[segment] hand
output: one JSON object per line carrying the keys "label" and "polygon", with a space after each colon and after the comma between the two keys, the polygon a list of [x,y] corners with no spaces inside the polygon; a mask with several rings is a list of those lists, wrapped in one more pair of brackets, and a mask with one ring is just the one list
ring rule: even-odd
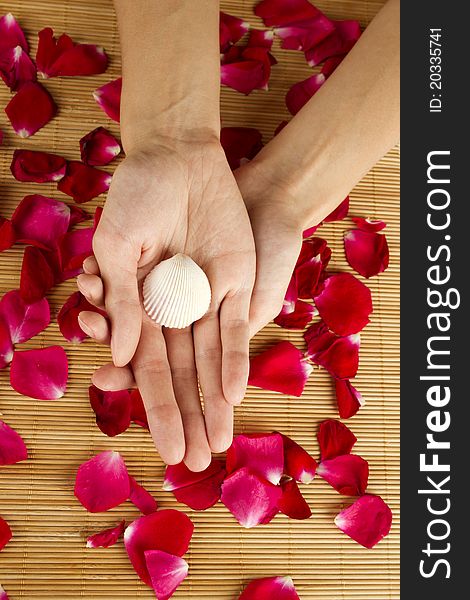
{"label": "hand", "polygon": [[[86,273],[78,278],[79,288],[90,301],[98,305],[103,301],[109,317],[111,330],[110,340],[114,364],[103,367],[93,375],[94,384],[104,389],[121,389],[133,385],[134,379],[142,394],[153,439],[164,461],[171,465],[184,460],[191,470],[202,470],[209,464],[211,451],[220,452],[230,445],[232,437],[232,405],[242,401],[248,376],[249,308],[255,270],[254,244],[248,216],[233,176],[218,142],[198,143],[174,143],[165,139],[130,154],[116,170],[103,214],[94,238],[95,261],[90,258],[85,264]],[[190,255],[207,274],[211,285],[212,301],[208,313],[192,327],[181,330],[160,328],[145,314],[140,298],[142,281],[155,264],[179,252]],[[108,325],[96,315],[81,313],[81,321],[86,332],[103,341],[109,337]],[[200,404],[196,371],[204,399],[204,417]]]}

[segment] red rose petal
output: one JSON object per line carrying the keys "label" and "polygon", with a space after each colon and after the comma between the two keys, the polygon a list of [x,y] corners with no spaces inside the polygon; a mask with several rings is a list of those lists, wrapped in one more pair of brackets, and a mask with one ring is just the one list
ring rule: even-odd
{"label": "red rose petal", "polygon": [[278,512],[277,506],[282,494],[281,486],[276,486],[244,467],[228,476],[223,483],[222,488],[221,501],[228,509],[242,526],[246,528],[251,528],[261,524],[268,524]]}
{"label": "red rose petal", "polygon": [[366,278],[369,278],[383,272],[388,268],[389,262],[389,251],[386,236],[378,233],[365,231],[359,229],[355,229],[347,232],[344,237],[344,242],[346,257],[348,262],[353,269]]}
{"label": "red rose petal", "polygon": [[10,373],[10,382],[14,390],[23,395],[42,400],[55,400],[61,398],[64,394],[66,389],[68,373],[68,363],[66,354],[61,346],[51,346],[44,348],[31,350],[15,351],[13,357]]}
{"label": "red rose petal", "polygon": [[264,434],[237,435],[234,439],[231,446],[227,451],[226,464],[227,472],[230,474],[243,467],[247,467],[252,472],[262,477],[275,485],[279,483],[283,473],[284,461],[284,446],[282,436],[278,433]]}
{"label": "red rose petal", "polygon": [[103,127],[98,127],[80,139],[80,146],[81,158],[84,163],[91,166],[104,166],[111,162],[114,158],[120,154],[121,150],[121,146],[115,137],[107,130]]}
{"label": "red rose petal", "polygon": [[320,88],[326,80],[325,76],[321,73],[312,75],[308,78],[293,85],[286,94],[286,105],[290,113],[293,115],[297,114],[301,109],[313,96]]}
{"label": "red rose petal", "polygon": [[153,513],[157,510],[158,506],[156,501],[150,493],[133,478],[134,477],[129,476],[130,490],[129,500],[145,515]]}
{"label": "red rose petal", "polygon": [[39,73],[44,77],[69,76],[84,76],[104,73],[108,64],[108,60],[103,48],[90,44],[82,44],[74,43],[72,39],[67,35],[63,33],[57,40],[54,36],[54,31],[50,28],[45,28],[38,33],[39,39],[36,57],[36,62]]}
{"label": "red rose petal", "polygon": [[132,522],[126,529],[124,535],[124,543],[131,562],[138,575],[147,585],[152,586],[151,576],[147,567],[144,553],[149,550],[158,550],[178,556],[185,554],[188,549],[194,527],[190,519],[183,513],[176,510],[169,509],[159,511],[139,518]]}
{"label": "red rose petal", "polygon": [[7,522],[1,517],[0,518],[0,551],[3,549],[10,540],[12,536],[12,533],[10,528]]}
{"label": "red rose petal", "polygon": [[269,74],[266,78],[265,69],[263,63],[259,61],[248,60],[239,62],[221,65],[221,83],[237,91],[246,95],[250,94],[253,90],[265,88],[267,79],[269,79]]}
{"label": "red rose petal", "polygon": [[320,424],[317,436],[319,444],[322,461],[335,458],[338,456],[350,454],[351,450],[357,441],[356,437],[348,427],[339,421],[334,419],[329,419],[324,421]]}
{"label": "red rose petal", "polygon": [[131,418],[131,399],[128,390],[110,391],[103,391],[93,385],[89,386],[89,396],[90,404],[96,416],[96,422],[100,430],[106,435],[113,437],[122,433],[130,426]]}
{"label": "red rose petal", "polygon": [[122,86],[122,77],[112,81],[111,81],[97,89],[92,93],[95,100],[108,117],[117,122],[120,122],[120,106]]}
{"label": "red rose petal", "polygon": [[15,464],[28,458],[28,453],[26,445],[20,435],[13,429],[7,425],[4,421],[0,420],[0,465],[10,465]]}
{"label": "red rose petal", "polygon": [[305,51],[317,45],[325,39],[331,32],[335,31],[335,27],[332,21],[324,15],[320,13],[314,18],[291,23],[274,29],[275,34],[282,39],[281,46],[284,49]]}
{"label": "red rose petal", "polygon": [[221,466],[220,471],[203,480],[188,486],[175,489],[173,493],[176,499],[180,502],[188,506],[194,510],[205,510],[215,505],[220,500],[221,494],[221,487],[227,473],[219,460]]}
{"label": "red rose petal", "polygon": [[152,586],[158,600],[168,600],[186,577],[188,575],[189,567],[188,563],[183,558],[158,550],[148,550],[144,552],[147,569],[150,575]]}
{"label": "red rose petal", "polygon": [[12,290],[4,295],[0,301],[0,312],[3,316],[4,320],[8,326],[12,343],[16,344],[25,342],[32,338],[44,330],[50,324],[50,311],[49,304],[46,298],[30,304],[26,304],[22,299],[18,290]]}
{"label": "red rose petal", "polygon": [[286,394],[300,397],[304,389],[307,380],[313,369],[311,365],[307,362],[302,352],[288,341],[282,341],[265,351],[250,359],[250,373],[248,383],[253,386]]}
{"label": "red rose petal", "polygon": [[357,334],[341,337],[331,333],[323,322],[320,321],[315,323],[305,332],[304,337],[307,343],[307,352],[308,358],[317,364],[325,368],[334,378],[345,379],[353,378],[357,373],[359,361],[360,336]]}
{"label": "red rose petal", "polygon": [[10,220],[0,217],[0,252],[8,249],[15,243],[15,238],[12,224]]}
{"label": "red rose petal", "polygon": [[86,547],[89,548],[96,548],[100,547],[107,548],[114,545],[122,535],[124,531],[125,525],[125,520],[122,520],[117,526],[104,530],[92,535],[87,538]]}
{"label": "red rose petal", "polygon": [[140,393],[138,389],[134,389],[130,391],[131,405],[131,421],[138,425],[147,429],[149,429],[145,407]]}
{"label": "red rose petal", "polygon": [[338,206],[338,207],[331,212],[323,221],[324,223],[343,220],[348,216],[349,210],[349,206],[350,200],[348,195]]}
{"label": "red rose petal", "polygon": [[111,451],[105,451],[96,455],[89,460],[81,464],[77,471],[74,490],[75,495],[81,504],[90,512],[103,512],[120,505],[128,499],[130,494],[130,485],[128,472],[124,461],[119,452]]}
{"label": "red rose petal", "polygon": [[88,337],[79,326],[78,317],[81,311],[91,311],[106,316],[105,312],[97,308],[88,302],[84,296],[79,292],[75,292],[69,297],[60,310],[57,317],[59,328],[62,334],[67,341],[74,343],[80,343]]}
{"label": "red rose petal", "polygon": [[77,161],[69,161],[67,164],[66,174],[59,182],[57,187],[61,191],[71,197],[78,203],[86,202],[100,195],[108,190],[112,177],[109,173],[100,170]]}
{"label": "red rose petal", "polygon": [[238,599],[240,600],[300,600],[291,577],[270,577],[268,578],[256,579],[249,583]]}
{"label": "red rose petal", "polygon": [[381,220],[375,220],[367,218],[359,217],[352,217],[353,222],[356,224],[357,228],[363,231],[372,232],[378,232],[382,230],[386,227],[386,223]]}
{"label": "red rose petal", "polygon": [[36,68],[28,54],[19,44],[18,46],[6,49],[0,49],[0,76],[8,87],[13,91],[18,89],[27,82],[36,81]]}
{"label": "red rose petal", "polygon": [[339,414],[342,419],[348,419],[355,415],[358,411],[365,403],[361,395],[357,389],[353,387],[349,380],[335,380],[335,386],[336,396]]}
{"label": "red rose petal", "polygon": [[0,369],[1,369],[8,365],[12,361],[14,350],[13,344],[11,340],[10,330],[3,316],[0,313]]}
{"label": "red rose petal", "polygon": [[12,162],[10,168],[13,175],[18,181],[27,182],[43,183],[60,180],[65,174],[66,168],[66,159],[58,155],[45,152],[18,149],[14,151]]}
{"label": "red rose petal", "polygon": [[250,27],[249,23],[240,18],[233,16],[221,11],[220,14],[220,51],[223,53],[227,51],[231,46],[240,40]]}
{"label": "red rose petal", "polygon": [[69,206],[71,212],[70,216],[70,220],[69,229],[75,225],[84,221],[90,219],[90,215],[80,207],[75,205]]}
{"label": "red rose petal", "polygon": [[316,295],[319,285],[323,281],[325,270],[331,258],[331,250],[327,245],[327,241],[319,237],[314,237],[302,242],[301,250],[294,271],[294,275],[296,282],[298,299],[311,299]]}
{"label": "red rose petal", "polygon": [[19,204],[13,214],[11,219],[14,231],[16,236],[16,240],[27,244],[31,244],[47,250],[52,250],[57,247],[58,239],[68,231],[70,220],[70,209],[66,204],[60,201],[40,195],[39,194],[25,196]]}
{"label": "red rose petal", "polygon": [[308,0],[263,0],[256,5],[254,10],[255,14],[262,19],[265,25],[269,27],[275,26],[280,26],[299,21],[302,21],[314,18],[321,14],[319,10],[312,5]]}
{"label": "red rose petal", "polygon": [[23,31],[14,17],[11,13],[8,13],[0,18],[0,49],[7,48],[14,48],[19,45],[27,52],[29,48]]}
{"label": "red rose petal", "polygon": [[329,460],[322,460],[317,469],[317,473],[337,491],[343,495],[350,495],[355,496],[364,494],[367,487],[369,470],[368,462],[358,455],[350,454],[345,454]]}
{"label": "red rose petal", "polygon": [[303,239],[308,238],[314,234],[318,229],[321,224],[319,225],[317,225],[310,227],[303,231],[302,235]]}
{"label": "red rose petal", "polygon": [[369,321],[369,316],[372,312],[372,300],[370,290],[354,276],[348,273],[340,273],[329,277],[325,280],[322,292],[315,297],[315,303],[320,315],[330,329],[339,335],[349,335],[361,331]]}
{"label": "red rose petal", "polygon": [[283,435],[282,436],[284,447],[284,474],[292,478],[298,482],[306,484],[310,483],[314,478],[316,471],[317,463],[313,457],[302,447],[287,436]]}
{"label": "red rose petal", "polygon": [[55,283],[55,279],[54,274],[44,252],[39,248],[28,246],[24,252],[20,280],[20,294],[23,300],[27,303],[33,303],[43,298]]}
{"label": "red rose petal", "polygon": [[231,169],[234,170],[253,158],[260,151],[263,146],[261,133],[256,128],[240,127],[222,127],[220,134],[220,141],[225,153]]}
{"label": "red rose petal", "polygon": [[[272,31],[268,30],[264,30],[252,29],[249,36],[246,46],[248,48],[264,48],[270,50],[272,47],[274,39],[274,35]],[[276,64],[276,62],[272,62],[272,64]],[[243,55],[247,55],[244,52]]]}
{"label": "red rose petal", "polygon": [[315,307],[311,304],[305,302],[301,300],[299,300],[295,303],[293,311],[289,311],[285,304],[277,317],[273,321],[278,325],[286,329],[297,330],[303,330],[312,319],[315,313]]}
{"label": "red rose petal", "polygon": [[93,255],[92,242],[94,232],[94,228],[86,228],[73,231],[69,231],[62,236],[58,244],[58,252],[60,264],[62,271],[67,271],[80,268],[87,257]]}
{"label": "red rose petal", "polygon": [[312,514],[310,507],[303,497],[299,489],[297,482],[293,480],[289,480],[281,485],[282,491],[282,495],[278,503],[278,507],[280,512],[292,519],[301,520],[308,519]]}
{"label": "red rose petal", "polygon": [[217,474],[225,470],[221,461],[214,459],[212,459],[208,467],[202,471],[196,472],[192,471],[182,462],[176,465],[169,465],[166,467],[164,480],[162,489],[166,491],[172,491],[199,483],[204,480]]}
{"label": "red rose petal", "polygon": [[309,49],[304,53],[309,66],[313,67],[323,62],[327,59],[333,57],[346,54],[349,52],[361,35],[361,31],[359,22],[352,20],[346,20],[342,21],[334,21],[335,30],[331,33],[321,42],[315,46]]}
{"label": "red rose petal", "polygon": [[351,538],[363,546],[370,549],[383,539],[390,531],[392,520],[392,513],[389,507],[379,496],[371,495],[364,495],[356,500],[353,504],[338,514],[335,519],[335,523],[339,529]]}
{"label": "red rose petal", "polygon": [[5,111],[9,119],[16,134],[23,138],[31,136],[48,123],[55,115],[57,111],[57,107],[53,99],[44,87],[38,83],[30,82],[26,82],[19,90],[6,106]]}

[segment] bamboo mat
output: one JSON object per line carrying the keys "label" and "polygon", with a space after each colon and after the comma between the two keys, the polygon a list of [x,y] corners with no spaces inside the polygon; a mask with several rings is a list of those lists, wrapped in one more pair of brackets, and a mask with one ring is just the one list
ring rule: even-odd
{"label": "bamboo mat", "polygon": [[[368,404],[348,423],[358,438],[356,452],[370,461],[370,492],[382,495],[392,508],[395,517],[391,534],[373,550],[365,550],[340,532],[333,523],[334,516],[352,499],[341,497],[320,479],[302,489],[313,510],[313,518],[300,523],[278,515],[271,525],[244,531],[221,504],[201,514],[187,509],[196,526],[189,553],[190,575],[176,593],[175,598],[235,600],[246,582],[255,577],[291,574],[302,599],[372,600],[399,599],[399,308],[399,154],[395,148],[365,177],[351,194],[351,214],[384,218],[392,257],[389,270],[368,282],[373,294],[375,312],[372,321],[362,335],[361,364],[356,381]],[[46,332],[20,347],[30,348],[58,344],[64,345],[70,361],[70,377],[66,397],[56,402],[42,402],[17,395],[9,386],[8,368],[0,372],[0,409],[4,419],[22,434],[30,450],[30,461],[0,470],[0,514],[9,521],[15,536],[0,555],[0,581],[13,599],[116,599],[153,598],[153,594],[134,574],[121,542],[109,549],[86,550],[86,535],[117,523],[121,517],[131,521],[139,513],[128,503],[105,514],[89,515],[72,495],[76,467],[98,451],[114,448],[123,453],[131,474],[154,494],[162,507],[180,507],[169,493],[161,491],[163,466],[146,431],[134,426],[118,438],[106,438],[96,426],[86,393],[92,371],[109,360],[108,350],[88,341],[76,347],[64,341],[54,320]],[[48,25],[77,39],[103,45],[112,59],[107,74],[91,78],[51,79],[45,83],[61,108],[57,118],[27,142],[15,136],[1,110],[0,127],[7,135],[0,152],[0,214],[8,216],[26,193],[40,193],[69,201],[51,185],[22,184],[13,180],[8,168],[14,146],[58,152],[70,159],[79,159],[78,139],[100,124],[117,133],[119,128],[100,111],[90,94],[95,88],[119,75],[119,47],[111,0],[15,0],[0,3],[0,15],[11,10],[23,25],[36,53],[36,31]],[[320,420],[337,416],[331,379],[325,372],[315,369],[300,399],[249,388],[244,405],[236,410],[236,432],[281,430],[317,456],[316,428]],[[290,86],[311,73],[300,53],[281,51],[274,49],[280,64],[273,68],[270,93],[256,92],[246,98],[227,88],[222,91],[223,119],[225,125],[258,126],[267,142],[279,122],[288,116],[282,99]],[[316,4],[333,18],[358,18],[364,27],[380,8],[381,0],[327,0]],[[18,286],[23,247],[18,246],[0,255],[0,294]],[[332,269],[347,269],[342,244],[343,231],[352,225],[350,220],[326,226],[320,230],[333,249]],[[277,340],[287,338],[302,348],[302,334],[283,331],[272,324],[257,335],[251,346],[255,353]],[[246,17],[259,26],[252,12],[253,0],[226,0],[222,9]],[[50,297],[53,317],[75,287],[73,280],[56,287]],[[2,84],[0,91],[0,105],[5,106],[10,95]],[[84,206],[91,212],[101,200]]]}

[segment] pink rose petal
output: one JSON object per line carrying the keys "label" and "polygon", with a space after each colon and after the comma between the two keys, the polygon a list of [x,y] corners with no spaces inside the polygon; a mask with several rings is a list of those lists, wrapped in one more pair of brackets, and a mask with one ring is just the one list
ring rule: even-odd
{"label": "pink rose petal", "polygon": [[344,242],[346,257],[348,262],[353,269],[364,277],[369,278],[383,272],[388,268],[389,262],[389,250],[386,236],[382,234],[369,231],[363,231],[359,229],[355,229],[347,232],[344,236]]}
{"label": "pink rose petal", "polygon": [[214,459],[212,459],[208,467],[202,471],[196,472],[191,471],[183,462],[175,465],[169,465],[166,467],[164,480],[162,489],[166,491],[172,491],[194,485],[203,481],[225,470],[221,461]]}
{"label": "pink rose petal", "polygon": [[315,323],[305,332],[304,337],[307,343],[307,355],[309,359],[320,366],[324,367],[333,377],[341,379],[353,378],[356,374],[358,369],[359,361],[360,335],[356,334],[347,336],[338,336],[328,330],[324,322],[320,321]]}
{"label": "pink rose petal", "polygon": [[298,482],[306,484],[310,483],[314,478],[317,467],[317,463],[313,457],[302,447],[287,436],[282,435],[284,450],[284,474],[292,478]]}
{"label": "pink rose petal", "polygon": [[352,275],[348,273],[340,273],[328,277],[324,282],[322,291],[315,298],[315,303],[320,315],[330,329],[337,334],[345,336],[359,332],[369,323],[369,316],[373,311],[371,293],[365,285]]}
{"label": "pink rose petal", "polygon": [[301,109],[313,96],[320,88],[324,83],[326,79],[322,73],[312,75],[308,78],[293,85],[286,94],[286,105],[290,113],[293,115],[297,114]]}
{"label": "pink rose petal", "polygon": [[221,466],[220,470],[209,477],[201,481],[188,486],[179,488],[173,491],[175,498],[180,502],[188,506],[194,510],[206,510],[214,505],[220,500],[221,494],[221,487],[227,473],[218,460]]}
{"label": "pink rose petal", "polygon": [[150,493],[132,477],[129,475],[130,491],[129,500],[145,515],[153,513],[157,510],[158,506],[156,501]]}
{"label": "pink rose petal", "polygon": [[283,473],[284,463],[284,446],[282,436],[278,433],[270,434],[252,434],[246,435],[242,434],[236,436],[227,452],[226,463],[227,474],[230,474],[243,467],[248,467],[250,471],[262,477],[275,485],[279,483]]}
{"label": "pink rose petal", "polygon": [[82,505],[90,512],[104,512],[121,504],[129,498],[130,488],[129,475],[124,461],[119,452],[111,451],[104,451],[81,464],[77,471],[74,490],[75,495]]}
{"label": "pink rose petal", "polygon": [[50,28],[45,28],[38,33],[39,39],[36,57],[36,62],[38,71],[43,77],[72,76],[84,76],[104,73],[108,64],[108,60],[103,48],[90,44],[82,44],[74,43],[72,39],[67,35],[63,33],[57,40],[54,36],[54,31]]}
{"label": "pink rose petal", "polygon": [[13,175],[18,181],[27,182],[43,183],[52,181],[55,182],[59,180],[65,175],[66,167],[66,159],[58,155],[40,151],[17,149],[14,152],[12,162],[10,168]]}
{"label": "pink rose petal", "polygon": [[348,427],[339,421],[334,419],[329,419],[321,422],[317,435],[320,448],[320,452],[322,460],[332,459],[342,455],[350,454],[351,450],[357,441],[356,437]]}
{"label": "pink rose petal", "polygon": [[8,13],[0,18],[0,49],[9,48],[14,48],[19,45],[21,47],[27,52],[29,49],[24,33],[15,18],[11,13]]}
{"label": "pink rose petal", "polygon": [[333,21],[336,29],[317,45],[309,49],[304,53],[309,66],[313,67],[323,62],[330,57],[343,56],[349,52],[361,35],[361,31],[359,22],[352,20],[346,20],[342,21]]}
{"label": "pink rose petal", "polygon": [[25,342],[32,338],[44,330],[50,324],[50,311],[49,304],[46,298],[30,304],[26,304],[21,297],[19,290],[12,290],[4,295],[0,301],[0,312],[8,326],[12,343],[16,344]]}
{"label": "pink rose petal", "polygon": [[246,528],[251,528],[261,524],[268,524],[278,512],[277,506],[282,494],[281,486],[276,486],[244,467],[233,473],[226,478],[222,486],[221,501],[234,516],[241,525]]}
{"label": "pink rose petal", "polygon": [[386,223],[381,220],[375,220],[367,218],[359,217],[352,217],[353,222],[356,224],[357,228],[363,231],[370,232],[378,232],[382,230],[386,227]]}
{"label": "pink rose petal", "polygon": [[308,0],[263,0],[256,5],[254,10],[255,14],[262,19],[265,25],[269,27],[277,27],[299,21],[303,21],[314,18],[321,14],[319,10],[312,5]]}
{"label": "pink rose petal", "polygon": [[128,390],[112,391],[103,391],[93,385],[89,387],[89,396],[90,404],[96,416],[96,422],[100,430],[105,434],[112,437],[124,432],[130,426],[131,418],[131,399]]}
{"label": "pink rose petal", "polygon": [[253,158],[260,151],[263,146],[261,133],[256,128],[240,127],[222,127],[220,134],[220,141],[226,155],[229,165],[232,170],[236,169]]}
{"label": "pink rose petal", "polygon": [[231,46],[240,40],[250,27],[249,23],[240,18],[233,16],[221,11],[220,14],[220,51],[223,53],[227,51]]}
{"label": "pink rose petal", "polygon": [[38,83],[32,82],[28,82],[22,85],[20,89],[10,101],[4,109],[16,134],[23,138],[31,136],[48,123],[55,115],[57,111],[57,107],[53,99],[44,87]]}
{"label": "pink rose petal", "polygon": [[86,547],[89,548],[96,548],[100,547],[107,548],[114,545],[119,539],[123,534],[125,527],[125,520],[122,520],[117,526],[104,530],[92,535],[87,538]]}
{"label": "pink rose petal", "polygon": [[108,130],[103,127],[98,127],[80,139],[80,146],[81,158],[84,163],[91,166],[104,166],[111,162],[115,157],[119,155],[121,151],[121,147],[118,141]]}
{"label": "pink rose petal", "polygon": [[338,221],[345,219],[348,215],[349,211],[349,206],[350,200],[348,195],[338,206],[335,210],[334,210],[324,219],[323,223]]}
{"label": "pink rose petal", "polygon": [[337,491],[343,495],[350,495],[355,496],[364,494],[367,487],[369,470],[368,462],[358,455],[350,454],[346,454],[327,460],[322,460],[317,469],[317,473]]}
{"label": "pink rose petal", "polygon": [[13,344],[11,338],[10,331],[9,327],[4,318],[0,312],[0,369],[1,369],[8,365],[12,361],[14,350]]}
{"label": "pink rose petal", "polygon": [[93,92],[93,96],[95,100],[108,117],[117,122],[120,122],[120,106],[122,86],[122,77],[109,82],[100,87]]}
{"label": "pink rose petal", "polygon": [[12,224],[10,220],[0,217],[0,252],[8,249],[15,243],[15,238]]}
{"label": "pink rose petal", "polygon": [[68,206],[60,201],[40,195],[39,194],[25,196],[17,207],[12,216],[12,224],[16,236],[16,240],[27,244],[31,244],[47,250],[52,250],[56,248],[58,243],[58,239],[66,233],[69,227],[70,219],[70,210]]}
{"label": "pink rose petal", "polygon": [[148,550],[144,552],[147,569],[150,575],[152,586],[158,600],[168,600],[186,577],[189,569],[188,563],[182,558],[159,550]]}
{"label": "pink rose petal", "polygon": [[86,202],[94,198],[107,191],[109,188],[112,177],[109,173],[84,164],[77,161],[69,161],[67,164],[66,174],[58,183],[58,190],[61,191],[74,199],[78,203]]}
{"label": "pink rose petal", "polygon": [[183,513],[176,510],[169,509],[159,511],[139,518],[132,522],[126,529],[124,535],[124,543],[131,562],[136,572],[143,582],[152,587],[152,582],[145,558],[145,552],[149,550],[158,550],[180,557],[188,550],[194,527],[190,519]]}
{"label": "pink rose petal", "polygon": [[270,577],[268,578],[256,579],[249,583],[238,599],[240,600],[300,600],[291,577]]}
{"label": "pink rose petal", "polygon": [[278,507],[280,512],[292,519],[301,520],[308,519],[312,514],[310,507],[303,497],[296,481],[292,479],[281,484],[282,491],[282,495],[278,503]]}
{"label": "pink rose petal", "polygon": [[392,520],[392,513],[389,507],[379,496],[369,495],[364,495],[356,500],[353,504],[338,514],[335,519],[335,523],[339,529],[351,538],[363,546],[370,549],[383,539],[390,531]]}
{"label": "pink rose petal", "polygon": [[0,420],[0,465],[10,465],[15,464],[28,458],[28,453],[26,445],[20,435],[13,429],[7,425],[4,421]]}
{"label": "pink rose petal", "polygon": [[60,239],[58,243],[58,253],[60,264],[62,271],[67,271],[76,269],[81,267],[86,257],[93,255],[92,245],[92,241],[94,233],[94,228],[85,228],[65,233]]}
{"label": "pink rose petal", "polygon": [[1,517],[0,518],[0,551],[3,550],[3,549],[10,540],[12,536],[12,533],[10,528],[7,522]]}
{"label": "pink rose petal", "polygon": [[28,54],[20,45],[13,48],[0,49],[0,76],[11,91],[17,90],[27,82],[32,82],[36,81],[36,68]]}
{"label": "pink rose petal", "polygon": [[348,419],[355,415],[358,411],[365,403],[364,399],[358,390],[354,387],[352,385],[349,380],[335,380],[335,390],[339,414],[342,419]]}
{"label": "pink rose petal", "polygon": [[68,363],[66,354],[61,346],[52,346],[44,348],[20,351],[15,350],[10,371],[10,383],[17,392],[23,395],[42,400],[55,400],[61,398],[64,394],[66,389],[68,373]]}
{"label": "pink rose petal", "polygon": [[81,343],[88,337],[79,326],[78,317],[81,311],[87,311],[95,312],[106,317],[106,312],[89,303],[83,295],[79,292],[75,292],[67,300],[58,313],[57,320],[61,333],[67,341],[74,343]]}
{"label": "pink rose petal", "polygon": [[250,385],[294,396],[300,397],[303,391],[308,378],[313,369],[304,357],[303,353],[288,341],[282,341],[273,346],[250,360],[250,373],[248,382]]}
{"label": "pink rose petal", "polygon": [[28,246],[24,252],[20,278],[20,294],[25,303],[33,303],[42,299],[55,283],[55,276],[48,261],[47,256],[44,251],[39,248]]}

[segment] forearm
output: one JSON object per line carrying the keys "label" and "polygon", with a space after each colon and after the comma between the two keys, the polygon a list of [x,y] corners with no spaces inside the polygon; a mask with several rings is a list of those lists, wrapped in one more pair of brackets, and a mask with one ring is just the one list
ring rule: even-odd
{"label": "forearm", "polygon": [[274,177],[277,188],[287,190],[298,214],[302,216],[304,226],[320,221],[340,202],[370,169],[399,140],[399,0],[390,0],[368,27],[350,53],[331,77],[308,103],[256,158],[256,169],[263,174],[262,179]]}
{"label": "forearm", "polygon": [[220,75],[219,40],[219,3],[214,0],[136,0],[115,0],[121,42],[123,85],[121,104],[121,130],[124,149],[128,152],[157,137],[186,141],[211,139],[218,136],[220,127],[219,102]]}

